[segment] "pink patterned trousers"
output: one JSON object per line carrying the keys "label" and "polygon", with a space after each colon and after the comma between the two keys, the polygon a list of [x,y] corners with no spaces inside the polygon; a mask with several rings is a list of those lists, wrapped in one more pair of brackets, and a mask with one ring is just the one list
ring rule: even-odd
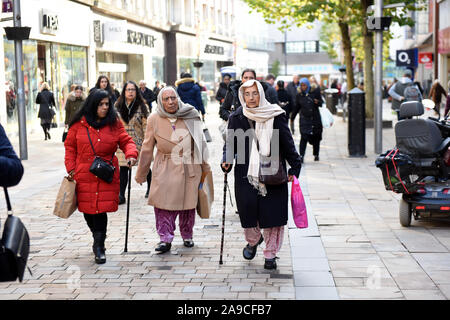
{"label": "pink patterned trousers", "polygon": [[[266,259],[272,259],[276,257],[276,255],[280,250],[282,245],[284,234],[284,225],[279,227],[267,228],[263,229],[263,233],[262,233],[266,247],[263,252]],[[261,231],[259,227],[253,228],[244,228],[244,232],[246,241],[252,246],[257,244],[261,236]]]}
{"label": "pink patterned trousers", "polygon": [[181,235],[184,240],[192,239],[193,235],[193,229],[195,221],[195,209],[175,211],[160,209],[155,207],[156,228],[158,233],[160,237],[160,241],[164,242],[171,243],[174,237],[174,232],[176,228],[175,221],[177,216],[179,216],[179,227]]}

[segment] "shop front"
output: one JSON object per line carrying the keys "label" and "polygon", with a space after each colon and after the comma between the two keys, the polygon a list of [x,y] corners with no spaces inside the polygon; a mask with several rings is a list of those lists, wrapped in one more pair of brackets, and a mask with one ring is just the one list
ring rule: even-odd
{"label": "shop front", "polygon": [[[233,46],[231,43],[218,41],[209,39],[200,39],[194,36],[178,33],[176,37],[177,57],[178,61],[177,78],[179,79],[182,72],[187,72],[192,74],[193,78],[202,83],[209,90],[214,90],[215,88],[221,80],[220,68],[233,64]],[[202,67],[197,68],[193,65],[197,60],[203,63]]]}
{"label": "shop front", "polygon": [[439,31],[437,36],[438,38],[438,52],[439,56],[438,58],[439,68],[438,72],[441,83],[449,91],[448,84],[450,80],[450,19],[448,19],[450,12],[450,0],[444,0],[439,3]]}
{"label": "shop front", "polygon": [[[23,42],[24,82],[26,109],[27,129],[30,133],[39,128],[40,121],[37,117],[39,106],[34,102],[43,82],[47,82],[55,97],[57,113],[56,120],[59,124],[64,123],[64,106],[72,84],[83,85],[86,89],[88,72],[87,65],[87,48],[89,44],[89,27],[79,23],[79,16],[90,16],[90,8],[70,1],[30,0],[22,0],[22,25],[31,27],[30,39]],[[17,133],[18,129],[17,122],[17,109],[16,102],[17,90],[15,68],[14,42],[6,39],[3,35],[2,50],[4,65],[4,79],[6,95],[6,101],[0,105],[0,109],[6,109],[6,123],[11,132]]]}
{"label": "shop front", "polygon": [[141,80],[146,80],[148,88],[152,88],[157,80],[162,82],[164,75],[163,58],[164,60],[164,43],[163,34],[150,28],[127,22],[126,20],[119,20],[106,16],[94,13],[93,20],[94,39],[96,50],[95,58],[96,72],[96,77],[105,74],[120,92],[124,82],[129,80],[137,82]]}

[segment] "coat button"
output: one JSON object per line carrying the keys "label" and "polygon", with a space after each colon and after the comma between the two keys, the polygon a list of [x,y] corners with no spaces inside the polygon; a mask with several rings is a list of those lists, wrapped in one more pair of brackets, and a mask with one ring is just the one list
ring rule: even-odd
{"label": "coat button", "polygon": [[100,139],[97,140],[100,141]]}
{"label": "coat button", "polygon": [[95,212],[98,213],[98,211]]}

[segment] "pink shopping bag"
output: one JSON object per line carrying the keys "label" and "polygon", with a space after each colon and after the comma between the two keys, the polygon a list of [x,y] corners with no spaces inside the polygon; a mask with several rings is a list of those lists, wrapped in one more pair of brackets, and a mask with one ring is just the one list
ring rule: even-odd
{"label": "pink shopping bag", "polygon": [[307,212],[303,194],[298,180],[294,175],[294,179],[292,183],[291,194],[291,202],[293,217],[295,224],[299,228],[307,228],[308,226]]}

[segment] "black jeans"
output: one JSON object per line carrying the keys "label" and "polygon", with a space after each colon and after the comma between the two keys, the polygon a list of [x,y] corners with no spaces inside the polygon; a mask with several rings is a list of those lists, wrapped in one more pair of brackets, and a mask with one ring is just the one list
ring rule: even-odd
{"label": "black jeans", "polygon": [[[125,192],[128,184],[128,181],[129,167],[125,166],[120,166],[120,195],[124,197],[125,196]],[[151,183],[152,176],[152,172],[150,168],[148,175],[147,176],[147,191],[149,191]]]}
{"label": "black jeans", "polygon": [[300,151],[300,155],[303,157],[305,154],[308,141],[309,142],[313,145],[313,154],[314,156],[318,156],[319,155],[320,147],[320,139],[316,137],[313,135],[303,135],[302,133],[299,147]]}
{"label": "black jeans", "polygon": [[93,214],[84,214],[84,217],[88,225],[88,226],[92,233],[97,232],[102,232],[106,234],[107,228],[107,223],[108,221],[106,211],[105,213]]}

